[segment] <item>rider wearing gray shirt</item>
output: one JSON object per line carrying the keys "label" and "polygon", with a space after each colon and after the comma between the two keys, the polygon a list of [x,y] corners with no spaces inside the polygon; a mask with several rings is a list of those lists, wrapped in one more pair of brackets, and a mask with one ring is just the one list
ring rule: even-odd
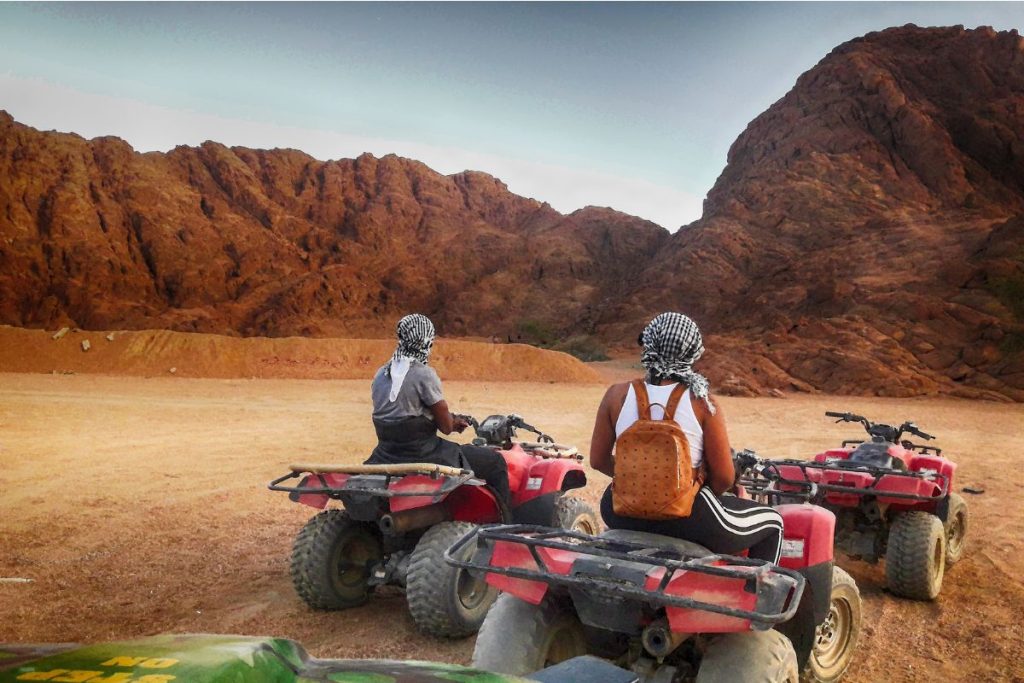
{"label": "rider wearing gray shirt", "polygon": [[434,338],[434,325],[424,316],[416,314],[404,317],[398,324],[398,346],[391,360],[377,371],[371,384],[372,416],[379,443],[365,464],[435,463],[472,470],[475,476],[484,480],[504,504],[510,500],[507,466],[503,457],[491,449],[470,445],[463,445],[440,438],[437,433],[461,432],[469,425],[465,420],[451,415],[437,373],[426,364]]}
{"label": "rider wearing gray shirt", "polygon": [[373,379],[371,394],[373,405],[373,420],[391,422],[410,417],[424,416],[433,420],[433,414],[430,407],[444,399],[440,380],[435,370],[427,365],[417,362],[412,362],[396,399],[392,402],[389,397],[392,384],[386,365],[380,368]]}

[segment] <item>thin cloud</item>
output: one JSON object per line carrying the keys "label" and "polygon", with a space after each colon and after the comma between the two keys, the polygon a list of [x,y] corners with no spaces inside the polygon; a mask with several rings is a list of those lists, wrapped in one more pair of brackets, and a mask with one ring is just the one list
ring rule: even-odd
{"label": "thin cloud", "polygon": [[131,99],[89,93],[36,79],[27,79],[0,74],[0,108],[5,108],[18,121],[37,128],[72,131],[87,138],[109,135],[120,137],[140,151],[167,151],[178,145],[196,145],[211,139],[227,145],[257,148],[297,148],[319,159],[351,158],[368,151],[377,156],[393,153],[422,161],[439,172],[449,174],[469,169],[483,171],[502,179],[514,193],[548,202],[564,214],[589,205],[606,206],[653,221],[672,230],[701,216],[702,198],[675,188],[640,179],[475,152],[471,150],[434,146],[408,141],[356,136],[342,133],[221,117],[199,112],[162,107]]}

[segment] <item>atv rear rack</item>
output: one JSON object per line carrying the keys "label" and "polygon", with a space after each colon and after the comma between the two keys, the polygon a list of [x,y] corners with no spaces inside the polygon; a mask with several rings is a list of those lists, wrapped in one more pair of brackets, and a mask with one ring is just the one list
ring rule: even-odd
{"label": "atv rear rack", "polygon": [[[268,486],[269,490],[287,492],[294,500],[297,496],[306,494],[323,495],[339,501],[343,493],[371,494],[382,498],[405,497],[423,497],[442,498],[465,483],[484,483],[476,479],[473,471],[429,463],[411,463],[413,464],[339,466],[333,465],[290,465],[290,472],[273,480]],[[406,491],[396,491],[389,489],[393,480],[414,475],[424,475],[434,479],[446,479],[439,488],[428,492],[412,490]],[[288,480],[297,478],[307,475],[304,481],[314,478],[319,481],[320,486],[304,486],[301,481],[298,486],[282,485]],[[326,479],[326,474],[345,474],[352,475],[340,486],[332,486]],[[383,477],[383,481],[352,480],[356,477]]]}
{"label": "atv rear rack", "polygon": [[[598,537],[571,531],[530,525],[495,525],[474,528],[446,551],[444,560],[453,566],[570,588],[595,590],[659,607],[672,607],[705,611],[767,625],[789,621],[797,611],[805,584],[804,576],[795,571],[774,565],[766,561],[727,555],[700,556],[669,547]],[[781,598],[770,599],[767,611],[747,610],[714,604],[665,592],[671,581],[686,572],[744,580],[746,589],[767,586],[769,594],[781,589]],[[606,580],[592,574],[565,575],[550,570],[537,548],[546,548],[573,552],[585,556],[620,560],[666,569],[655,589],[649,590],[610,577]],[[536,568],[496,567],[489,564],[495,543],[499,540],[528,547]],[[456,557],[476,537],[479,551],[470,560],[461,560]],[[718,561],[728,562],[732,567],[713,566]],[[734,567],[750,568],[745,571]]]}
{"label": "atv rear rack", "polygon": [[[846,494],[866,495],[922,502],[938,501],[946,497],[949,487],[949,479],[946,475],[933,471],[906,471],[860,464],[856,466],[838,466],[833,463],[822,463],[792,459],[767,461],[762,472],[763,478],[742,478],[740,483],[755,493],[760,494],[809,500],[820,498],[823,493],[832,492]],[[895,476],[934,481],[940,489],[936,495],[923,495],[891,491],[885,491],[875,488],[884,476]],[[868,474],[875,478],[869,486],[861,487],[815,482],[806,478],[808,469]],[[781,476],[778,466],[790,466],[799,468],[804,474],[804,479],[789,479]],[[806,491],[783,491],[766,488],[770,482],[787,486],[802,487]]]}

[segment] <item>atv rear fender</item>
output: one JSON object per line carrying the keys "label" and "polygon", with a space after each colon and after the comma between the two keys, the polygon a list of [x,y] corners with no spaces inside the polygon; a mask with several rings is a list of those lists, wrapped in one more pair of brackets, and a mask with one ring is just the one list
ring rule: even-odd
{"label": "atv rear fender", "polygon": [[911,459],[909,466],[909,470],[918,472],[931,471],[947,478],[947,482],[948,491],[953,491],[953,481],[955,472],[957,467],[956,463],[941,456],[930,454],[915,454]]}
{"label": "atv rear fender", "polygon": [[833,561],[833,546],[836,517],[832,512],[820,506],[805,504],[782,504],[774,507],[783,518],[784,536],[780,566],[797,570]]}
{"label": "atv rear fender", "polygon": [[585,486],[586,482],[586,476],[581,465],[576,460],[548,459],[536,461],[529,469],[518,489],[512,489],[513,506],[518,506],[541,495],[564,491]]}
{"label": "atv rear fender", "polygon": [[586,478],[583,468],[575,458],[542,458],[526,452],[517,442],[510,449],[498,451],[506,461],[513,507],[517,507],[542,495],[564,491],[585,486]]}

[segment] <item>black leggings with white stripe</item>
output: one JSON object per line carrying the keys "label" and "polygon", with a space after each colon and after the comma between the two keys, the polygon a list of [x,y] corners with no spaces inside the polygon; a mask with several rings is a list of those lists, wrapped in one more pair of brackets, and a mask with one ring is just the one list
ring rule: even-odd
{"label": "black leggings with white stripe", "polygon": [[715,553],[734,554],[749,549],[749,557],[778,563],[781,551],[783,522],[780,514],[772,508],[752,501],[731,496],[718,497],[705,485],[696,496],[690,517],[666,520],[648,520],[616,515],[613,509],[611,485],[601,499],[601,514],[608,528],[646,532],[679,538],[700,544]]}

